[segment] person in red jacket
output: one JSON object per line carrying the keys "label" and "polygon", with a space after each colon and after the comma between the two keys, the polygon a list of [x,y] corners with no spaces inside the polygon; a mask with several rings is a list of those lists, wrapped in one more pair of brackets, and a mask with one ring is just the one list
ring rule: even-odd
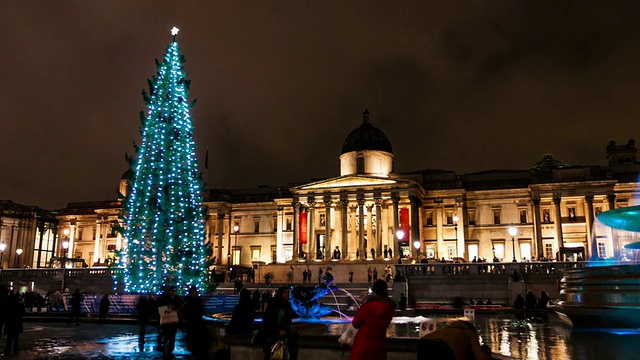
{"label": "person in red jacket", "polygon": [[368,360],[387,359],[386,340],[386,331],[392,319],[395,307],[395,302],[388,297],[387,283],[381,279],[375,282],[372,288],[372,294],[367,296],[364,302],[353,319],[352,324],[358,331],[353,342],[352,349],[349,360]]}

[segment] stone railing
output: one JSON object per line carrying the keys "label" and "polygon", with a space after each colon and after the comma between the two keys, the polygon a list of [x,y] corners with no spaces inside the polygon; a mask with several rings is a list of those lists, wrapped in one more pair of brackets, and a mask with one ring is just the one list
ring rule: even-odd
{"label": "stone railing", "polygon": [[588,262],[519,262],[513,263],[503,262],[459,263],[433,263],[422,263],[402,265],[396,265],[396,272],[410,277],[415,276],[428,275],[468,275],[472,274],[477,275],[511,275],[515,269],[520,275],[535,274],[543,275],[546,274],[555,274],[566,269],[572,269],[587,266]]}

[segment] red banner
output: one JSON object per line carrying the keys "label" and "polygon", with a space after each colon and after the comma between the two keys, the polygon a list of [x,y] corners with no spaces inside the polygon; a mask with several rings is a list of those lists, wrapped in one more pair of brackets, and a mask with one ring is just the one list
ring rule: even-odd
{"label": "red banner", "polygon": [[409,214],[408,209],[404,208],[400,210],[400,226],[404,233],[405,234],[402,240],[402,242],[409,242],[410,238],[410,232],[409,234],[410,229],[409,222]]}
{"label": "red banner", "polygon": [[308,213],[304,212],[301,212],[299,216],[299,240],[300,244],[306,244],[307,242],[308,233],[307,216]]}

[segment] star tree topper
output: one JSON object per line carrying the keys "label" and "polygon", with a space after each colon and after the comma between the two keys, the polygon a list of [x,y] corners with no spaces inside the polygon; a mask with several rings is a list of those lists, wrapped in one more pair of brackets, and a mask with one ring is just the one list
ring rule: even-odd
{"label": "star tree topper", "polygon": [[171,30],[171,34],[175,37],[178,34],[179,30],[178,28],[174,26]]}

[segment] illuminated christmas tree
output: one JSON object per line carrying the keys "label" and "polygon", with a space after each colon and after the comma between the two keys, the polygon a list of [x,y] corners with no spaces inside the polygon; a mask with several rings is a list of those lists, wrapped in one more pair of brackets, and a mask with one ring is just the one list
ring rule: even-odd
{"label": "illuminated christmas tree", "polygon": [[175,26],[172,30],[173,40],[167,49],[162,62],[156,61],[157,73],[149,82],[149,92],[143,91],[143,96],[148,109],[146,116],[141,112],[141,144],[136,147],[136,160],[129,158],[133,171],[130,194],[124,199],[123,214],[124,225],[122,231],[125,239],[119,264],[123,269],[122,279],[126,293],[160,293],[165,286],[176,285],[180,290],[194,285],[201,291],[205,290],[208,252],[204,243],[205,239],[201,178],[198,172],[190,109],[193,104],[188,101],[189,82],[183,70],[184,58],[175,39],[178,30]]}

